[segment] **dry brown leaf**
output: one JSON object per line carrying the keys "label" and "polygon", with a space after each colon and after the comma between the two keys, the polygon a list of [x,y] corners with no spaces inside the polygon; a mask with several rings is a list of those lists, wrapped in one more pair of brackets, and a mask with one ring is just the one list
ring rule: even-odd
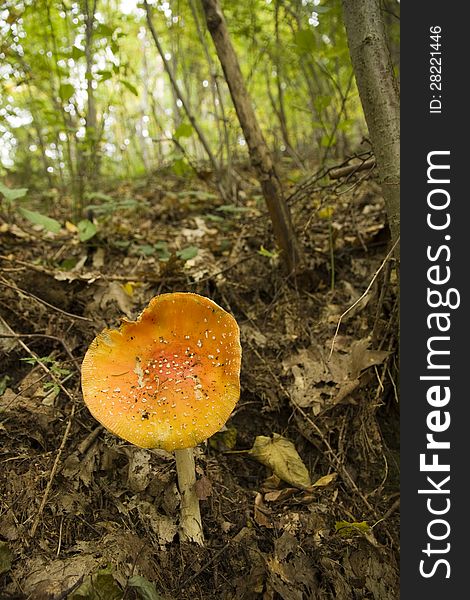
{"label": "dry brown leaf", "polygon": [[204,475],[196,481],[195,486],[195,491],[197,496],[199,500],[205,500],[212,495],[212,484],[210,480],[207,476]]}
{"label": "dry brown leaf", "polygon": [[353,342],[351,346],[351,356],[350,377],[353,379],[357,378],[362,371],[374,365],[378,365],[382,363],[388,355],[388,352],[384,351],[379,351],[367,350],[370,343],[370,338],[366,338]]}
{"label": "dry brown leaf", "polygon": [[284,488],[284,489],[268,492],[264,494],[264,499],[268,502],[284,501],[298,492],[298,488]]}
{"label": "dry brown leaf", "polygon": [[242,342],[253,342],[257,346],[261,348],[266,347],[267,343],[267,339],[265,335],[258,329],[249,324],[245,323],[240,325],[240,330]]}
{"label": "dry brown leaf", "polygon": [[268,515],[269,511],[266,507],[263,501],[263,497],[261,493],[257,493],[254,504],[254,519],[257,524],[268,528],[272,528],[273,524],[271,520]]}
{"label": "dry brown leaf", "polygon": [[128,449],[129,458],[128,473],[128,481],[129,489],[134,492],[139,493],[145,490],[149,484],[152,476],[152,469],[150,461],[151,456],[149,451],[144,449],[132,447]]}

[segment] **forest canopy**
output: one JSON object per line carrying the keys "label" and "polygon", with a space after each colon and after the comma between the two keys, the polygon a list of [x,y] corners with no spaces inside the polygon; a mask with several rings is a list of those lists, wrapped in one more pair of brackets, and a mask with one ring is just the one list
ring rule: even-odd
{"label": "forest canopy", "polygon": [[[0,170],[31,186],[71,186],[76,195],[82,194],[89,176],[134,177],[166,164],[179,174],[208,158],[178,95],[170,83],[149,30],[145,6],[135,0],[84,0],[80,2],[45,0],[3,2],[0,17]],[[319,163],[331,156],[340,156],[357,147],[366,132],[352,70],[339,2],[321,2],[317,0],[256,0],[252,2],[224,2],[224,11],[247,86],[266,139],[275,154],[293,159],[301,168],[312,158]],[[246,146],[198,1],[180,2],[148,2],[152,22],[165,56],[191,113],[197,112],[197,122],[218,165],[245,157]],[[390,36],[398,35],[392,25]]]}

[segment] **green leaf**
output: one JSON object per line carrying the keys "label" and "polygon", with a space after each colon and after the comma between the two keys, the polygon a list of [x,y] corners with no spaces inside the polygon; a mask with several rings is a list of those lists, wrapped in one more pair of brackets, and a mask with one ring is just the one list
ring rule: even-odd
{"label": "green leaf", "polygon": [[331,138],[331,136],[327,134],[326,134],[321,137],[320,144],[323,147],[328,147],[334,145],[336,142],[336,137]]}
{"label": "green leaf", "polygon": [[6,573],[10,570],[12,561],[12,553],[7,543],[0,540],[0,574]]}
{"label": "green leaf", "polygon": [[296,47],[296,52],[299,54],[304,54],[312,52],[314,50],[316,43],[314,32],[310,29],[304,29],[295,33],[294,38],[295,43]]}
{"label": "green leaf", "polygon": [[181,123],[177,128],[174,133],[174,137],[177,141],[181,138],[188,138],[192,136],[193,132],[193,128],[190,124],[186,123]]}
{"label": "green leaf", "polygon": [[59,90],[59,95],[62,101],[68,101],[74,95],[75,91],[75,89],[73,85],[69,83],[64,83],[60,85]]}
{"label": "green leaf", "polygon": [[117,600],[122,598],[122,591],[113,576],[110,568],[106,568],[86,577],[80,587],[67,596],[67,600]]}
{"label": "green leaf", "polygon": [[172,165],[172,169],[176,176],[183,176],[190,171],[190,168],[187,163],[184,159],[180,158],[175,160]]}
{"label": "green leaf", "polygon": [[258,255],[259,254],[262,256],[269,258],[275,258],[279,255],[278,254],[277,252],[272,252],[268,250],[262,245],[258,251]]}
{"label": "green leaf", "polygon": [[76,265],[78,261],[78,259],[74,257],[75,258],[67,258],[61,261],[59,264],[61,270],[68,271],[72,270]]}
{"label": "green leaf", "polygon": [[312,12],[315,12],[319,14],[323,14],[328,12],[330,11],[330,7],[324,6],[316,5],[312,7]]}
{"label": "green leaf", "polygon": [[76,61],[81,58],[85,56],[85,50],[82,49],[77,46],[74,45],[71,50],[71,58],[75,60]]}
{"label": "green leaf", "polygon": [[221,212],[237,214],[238,213],[246,212],[250,210],[249,208],[241,206],[236,206],[233,204],[229,204],[227,205],[223,205],[217,208],[216,210]]}
{"label": "green leaf", "polygon": [[327,95],[322,95],[318,94],[315,98],[314,103],[315,109],[319,112],[323,111],[324,110],[329,107],[332,101],[332,100],[331,96]]}
{"label": "green leaf", "polygon": [[198,252],[198,248],[194,246],[190,246],[188,247],[176,252],[176,255],[181,259],[185,261],[189,260],[197,256]]}
{"label": "green leaf", "polygon": [[171,255],[169,251],[168,250],[168,246],[166,242],[164,241],[158,241],[153,246],[156,251],[158,255],[159,260],[164,261],[170,260],[169,259]]}
{"label": "green leaf", "polygon": [[154,585],[143,577],[139,576],[132,576],[128,581],[128,586],[134,589],[141,600],[162,600],[162,596],[158,594]]}
{"label": "green leaf", "polygon": [[78,231],[78,235],[80,242],[84,242],[90,239],[95,236],[97,232],[97,228],[94,223],[87,219],[85,219],[80,221],[77,225]]}
{"label": "green leaf", "polygon": [[138,253],[143,255],[144,256],[150,256],[154,254],[155,254],[156,250],[154,246],[149,244],[145,244],[143,245],[139,245],[137,249]]}
{"label": "green leaf", "polygon": [[209,214],[204,216],[205,219],[214,222],[219,222],[219,223],[224,221],[224,218],[218,215]]}
{"label": "green leaf", "polygon": [[17,199],[25,196],[28,191],[28,188],[19,188],[15,189],[9,188],[0,182],[0,192],[5,198],[8,202],[12,202]]}
{"label": "green leaf", "polygon": [[139,95],[137,90],[136,87],[126,80],[121,80],[121,82],[130,92],[136,96],[138,96]]}
{"label": "green leaf", "polygon": [[33,224],[42,226],[45,229],[54,233],[58,233],[61,229],[61,225],[58,221],[54,219],[41,214],[35,211],[31,211],[22,207],[19,207],[18,210],[22,216],[28,220]]}
{"label": "green leaf", "polygon": [[100,36],[107,37],[112,37],[114,30],[108,26],[103,23],[99,23],[95,29],[95,32],[98,37]]}
{"label": "green leaf", "polygon": [[248,454],[270,469],[282,480],[298,488],[303,489],[311,485],[309,473],[297,451],[293,443],[289,440],[278,434],[274,433],[271,437],[261,436],[257,436],[253,445]]}
{"label": "green leaf", "polygon": [[112,73],[110,71],[106,70],[101,70],[96,73],[101,76],[100,82],[103,82],[111,78],[112,77]]}

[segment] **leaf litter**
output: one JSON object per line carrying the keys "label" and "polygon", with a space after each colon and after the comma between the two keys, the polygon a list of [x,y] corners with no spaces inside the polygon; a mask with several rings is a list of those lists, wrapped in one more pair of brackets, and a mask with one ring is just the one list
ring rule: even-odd
{"label": "leaf litter", "polygon": [[[290,287],[282,275],[277,255],[263,256],[262,248],[274,249],[266,212],[260,210],[253,178],[246,177],[244,207],[232,204],[229,210],[205,183],[195,182],[190,194],[181,189],[181,179],[154,177],[140,185],[127,183],[96,196],[96,232],[84,242],[68,227],[49,232],[20,224],[2,224],[0,246],[2,280],[11,287],[0,286],[1,335],[20,334],[27,337],[1,337],[0,437],[2,445],[0,479],[0,588],[13,597],[34,599],[116,597],[170,600],[206,600],[335,598],[389,600],[398,597],[398,516],[394,509],[398,491],[397,448],[398,415],[393,380],[396,358],[394,285],[380,279],[340,326],[332,356],[328,357],[338,318],[364,291],[388,250],[375,242],[384,225],[384,211],[376,182],[371,180],[334,199],[336,289],[330,290],[330,237],[326,220],[317,219],[308,197],[291,207],[313,275],[304,288]],[[98,330],[118,325],[122,314],[133,319],[153,294],[181,290],[206,294],[232,311],[240,324],[243,346],[242,397],[225,429],[197,451],[198,493],[201,502],[206,545],[198,549],[178,543],[179,500],[172,456],[129,446],[97,426],[83,406],[79,390],[79,365],[83,352]],[[366,531],[340,537],[334,527],[339,522],[374,523],[373,540]],[[34,538],[28,535],[48,486],[49,491]],[[52,396],[46,386],[56,372],[62,387]],[[20,358],[49,357],[45,370]],[[93,232],[88,224],[82,224],[82,240]],[[68,435],[66,428],[74,402],[76,408]],[[129,199],[116,211],[110,209],[121,198]],[[54,214],[59,223],[67,223],[68,215]],[[373,198],[365,215],[363,197]]]}

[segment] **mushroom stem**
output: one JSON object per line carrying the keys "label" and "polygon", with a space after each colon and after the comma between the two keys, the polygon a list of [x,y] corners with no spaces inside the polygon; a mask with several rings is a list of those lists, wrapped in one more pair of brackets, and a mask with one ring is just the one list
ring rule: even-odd
{"label": "mushroom stem", "polygon": [[200,545],[204,544],[203,530],[198,497],[196,493],[195,485],[196,481],[194,456],[192,448],[174,450],[175,454],[178,483],[181,496],[180,537],[180,541],[188,541],[195,542]]}

